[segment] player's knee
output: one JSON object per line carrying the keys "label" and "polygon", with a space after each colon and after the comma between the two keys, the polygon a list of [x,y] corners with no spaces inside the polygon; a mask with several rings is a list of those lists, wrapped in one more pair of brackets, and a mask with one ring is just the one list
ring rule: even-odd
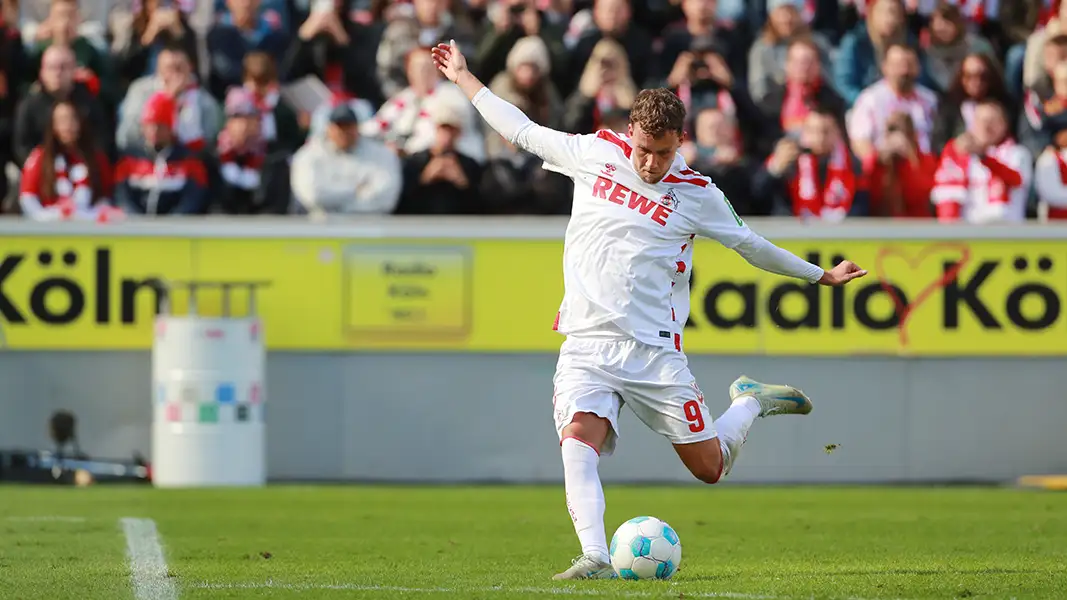
{"label": "player's knee", "polygon": [[611,427],[610,421],[593,413],[580,412],[574,414],[570,423],[563,428],[561,438],[574,438],[594,448],[599,452],[607,437]]}
{"label": "player's knee", "polygon": [[706,484],[714,484],[719,481],[721,474],[721,469],[717,468],[711,468],[705,469],[701,469],[693,470],[692,473],[698,480]]}

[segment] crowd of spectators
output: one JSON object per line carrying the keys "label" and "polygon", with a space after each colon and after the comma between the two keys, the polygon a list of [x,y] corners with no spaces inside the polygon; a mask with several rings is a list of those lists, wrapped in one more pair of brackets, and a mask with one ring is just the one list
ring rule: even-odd
{"label": "crowd of spectators", "polygon": [[686,103],[690,117],[681,153],[691,167],[713,178],[742,215],[785,215],[835,221],[852,216],[910,217],[985,222],[1067,217],[1067,1],[1051,0],[195,0],[0,0],[0,157],[2,210],[39,220],[114,219],[126,214],[567,214],[572,184],[487,128],[462,94],[436,71],[427,48],[454,39],[478,77],[540,124],[574,133],[627,129],[628,110],[642,87],[668,87]]}

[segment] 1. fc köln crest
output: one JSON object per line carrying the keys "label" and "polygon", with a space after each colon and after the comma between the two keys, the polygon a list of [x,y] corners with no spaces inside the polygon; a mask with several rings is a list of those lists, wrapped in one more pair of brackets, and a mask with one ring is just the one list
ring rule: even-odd
{"label": "1. fc k\u00f6ln crest", "polygon": [[679,199],[677,197],[673,188],[672,188],[658,200],[660,204],[673,210],[677,209],[679,203]]}

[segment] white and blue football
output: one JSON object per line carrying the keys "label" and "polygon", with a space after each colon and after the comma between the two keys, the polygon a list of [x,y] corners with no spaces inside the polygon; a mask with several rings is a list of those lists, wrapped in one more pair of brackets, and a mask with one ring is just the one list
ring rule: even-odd
{"label": "white and blue football", "polygon": [[611,563],[620,578],[633,580],[656,579],[667,580],[678,570],[682,556],[682,547],[678,535],[670,525],[654,517],[642,516],[631,519],[620,526],[615,533],[611,541],[609,550]]}

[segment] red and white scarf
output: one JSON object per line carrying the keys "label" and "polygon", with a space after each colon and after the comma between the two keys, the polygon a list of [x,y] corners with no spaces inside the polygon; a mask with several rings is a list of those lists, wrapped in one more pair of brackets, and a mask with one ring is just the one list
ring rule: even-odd
{"label": "red and white scarf", "polygon": [[[43,154],[39,146],[29,156],[24,167],[20,183],[19,203],[26,217],[39,220],[94,219],[104,221],[117,217],[118,211],[108,205],[109,199],[105,197],[95,198],[88,164],[81,156],[71,153],[60,154],[54,158],[54,189],[46,190],[41,187]],[[98,176],[102,194],[107,194],[109,175],[105,172],[99,172]],[[99,161],[101,170],[109,168],[102,156],[92,157]]]}
{"label": "red and white scarf", "polygon": [[[723,88],[716,92],[716,106],[714,107],[722,112],[731,116],[736,116],[737,110],[736,104],[728,89]],[[677,88],[677,95],[683,102],[687,109],[692,109],[692,91],[691,87],[688,83],[684,83]]]}
{"label": "red and white scarf", "polygon": [[[935,186],[934,199],[936,203],[947,202],[965,203],[972,194],[972,186],[986,185],[985,194],[973,194],[984,196],[988,204],[1008,204],[1011,200],[1010,195],[1011,189],[1004,180],[987,168],[988,176],[986,183],[972,180],[972,156],[957,149],[954,139],[945,146],[935,177]],[[1011,163],[1011,153],[1016,146],[1015,141],[1009,137],[996,147],[991,149],[985,154],[1003,163]]]}
{"label": "red and white scarf", "polygon": [[201,96],[204,92],[196,83],[190,83],[175,98],[178,108],[178,112],[175,127],[175,132],[179,141],[195,152],[202,150],[206,144],[200,104]]}
{"label": "red and white scarf", "polygon": [[274,115],[274,111],[280,100],[280,90],[277,84],[271,85],[265,93],[261,95],[257,93],[255,86],[246,83],[245,88],[250,91],[261,116],[260,131],[260,135],[263,140],[267,142],[272,142],[278,139],[277,124]]}
{"label": "red and white scarf", "polygon": [[787,133],[799,131],[808,115],[811,111],[810,102],[814,97],[820,86],[818,82],[808,85],[787,82],[780,118],[782,129]]}
{"label": "red and white scarf", "polygon": [[818,157],[808,152],[797,159],[796,175],[790,183],[793,211],[796,216],[805,217],[811,216],[833,220],[837,220],[846,216],[851,208],[858,184],[850,154],[844,143],[838,143],[831,154],[828,164],[825,179],[820,182],[818,174]]}

